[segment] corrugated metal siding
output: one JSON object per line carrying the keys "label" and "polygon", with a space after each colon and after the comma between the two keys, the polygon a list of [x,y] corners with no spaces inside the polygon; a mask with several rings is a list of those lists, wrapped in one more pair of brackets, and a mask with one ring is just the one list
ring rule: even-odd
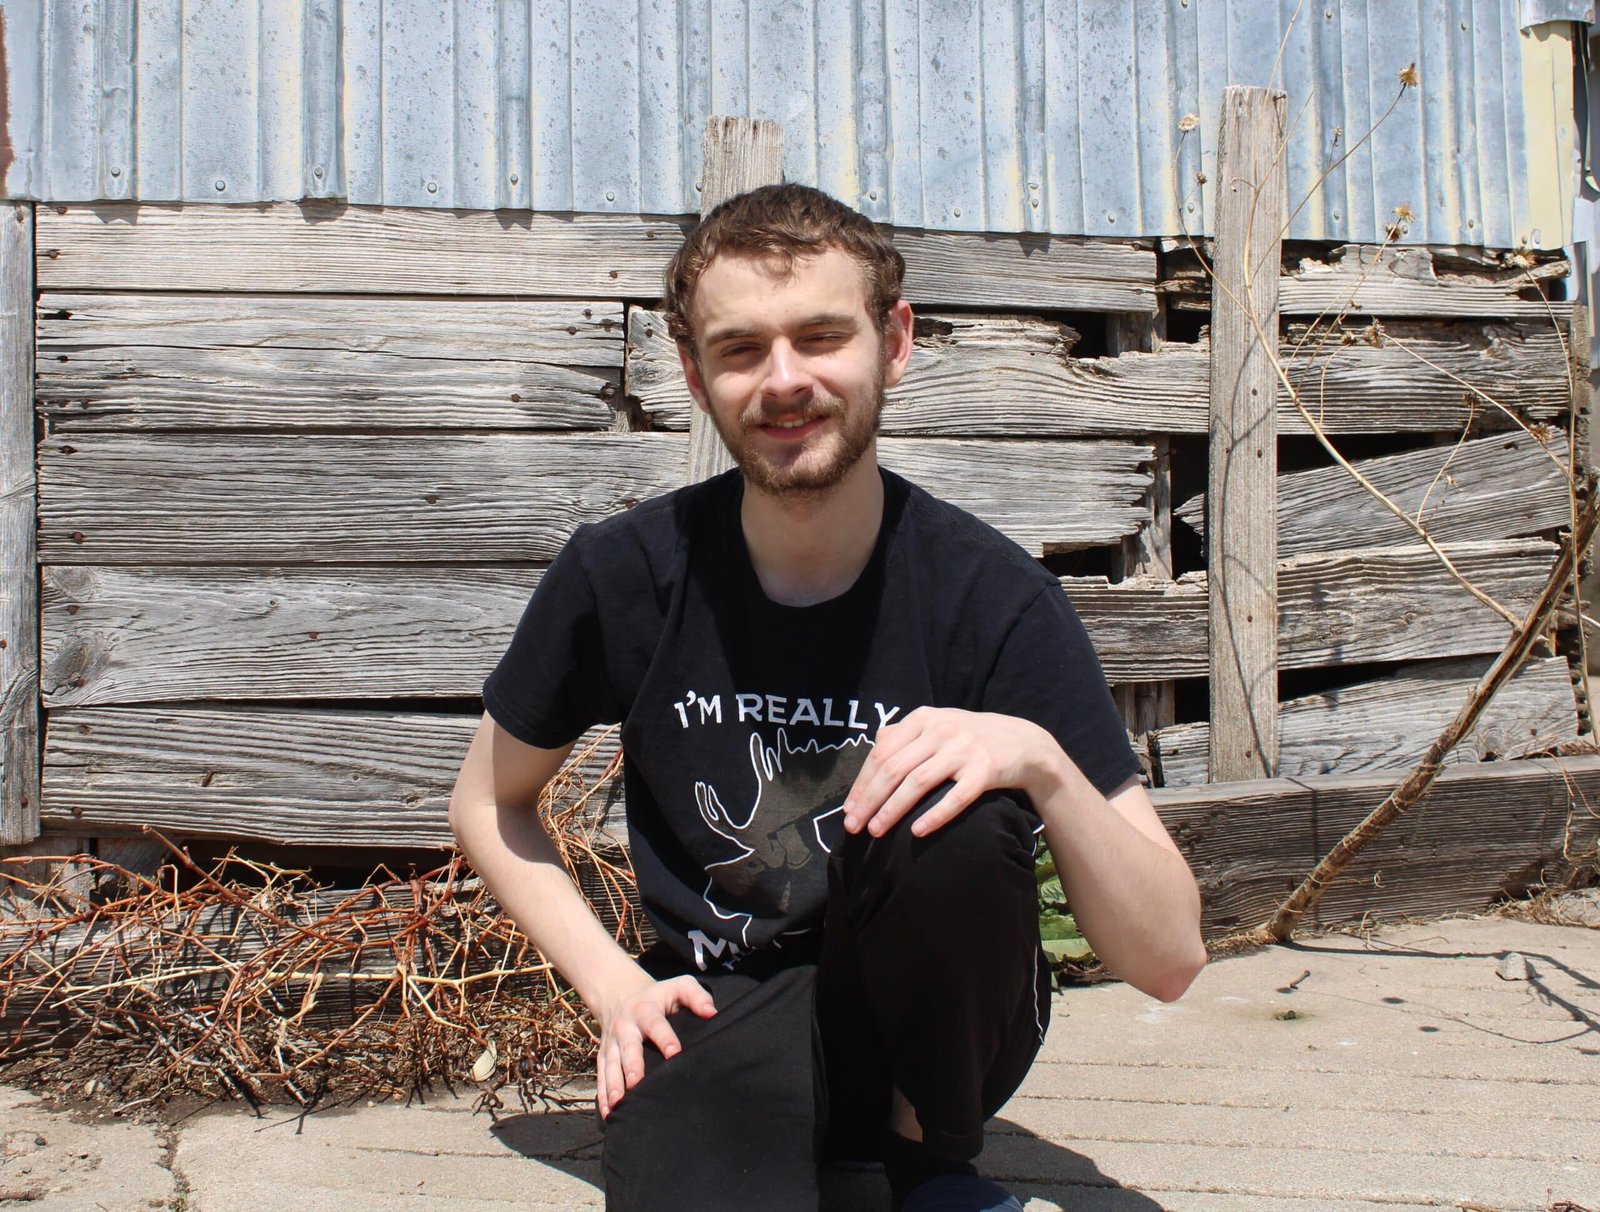
{"label": "corrugated metal siding", "polygon": [[[698,210],[695,182],[702,124],[711,113],[770,117],[785,126],[787,176],[820,185],[884,222],[947,229],[1160,237],[1207,230],[1218,102],[1224,85],[1280,83],[1290,95],[1290,198],[1305,199],[1289,234],[1315,240],[1379,239],[1402,202],[1412,209],[1411,241],[1506,246],[1530,241],[1518,22],[1583,8],[1566,0],[1306,0],[786,0],[54,0],[0,0],[6,26],[9,122],[15,159],[4,179],[8,195],[65,201],[128,197],[236,202],[323,197],[401,206],[680,213]],[[1422,77],[1372,137],[1337,164],[1399,94],[1398,72],[1414,61]],[[1192,111],[1201,125],[1185,137],[1177,124]]]}

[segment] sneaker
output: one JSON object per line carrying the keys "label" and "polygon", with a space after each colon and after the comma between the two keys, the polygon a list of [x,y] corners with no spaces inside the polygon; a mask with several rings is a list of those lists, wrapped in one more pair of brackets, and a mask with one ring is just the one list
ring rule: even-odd
{"label": "sneaker", "polygon": [[901,1212],[1023,1212],[1021,1201],[997,1184],[971,1175],[947,1174],[935,1178],[917,1187],[906,1201]]}

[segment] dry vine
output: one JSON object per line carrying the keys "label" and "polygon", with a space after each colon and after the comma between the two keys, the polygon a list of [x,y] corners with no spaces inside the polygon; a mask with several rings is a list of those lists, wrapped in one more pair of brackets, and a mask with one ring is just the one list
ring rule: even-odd
{"label": "dry vine", "polygon": [[[456,855],[432,871],[404,878],[382,871],[354,892],[319,888],[302,872],[232,856],[205,870],[175,847],[170,860],[152,880],[79,855],[41,883],[23,874],[38,857],[0,860],[0,1058],[16,1077],[46,1082],[51,1072],[93,1073],[132,1108],[182,1094],[313,1105],[331,1099],[387,1097],[473,1076],[497,1107],[492,1087],[514,1081],[526,1104],[588,1070],[594,1037],[580,1005]],[[547,790],[541,811],[570,869],[585,874],[590,898],[609,903],[619,942],[637,947],[639,924],[630,905],[632,874],[588,808],[594,796],[617,776],[615,760],[590,786],[577,781],[582,753]],[[79,890],[86,863],[91,882],[121,888],[107,899]]]}

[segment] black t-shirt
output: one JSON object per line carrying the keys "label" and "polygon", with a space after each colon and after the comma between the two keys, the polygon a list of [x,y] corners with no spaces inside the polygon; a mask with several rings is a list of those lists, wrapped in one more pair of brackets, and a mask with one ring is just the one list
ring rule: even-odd
{"label": "black t-shirt", "polygon": [[884,518],[877,543],[861,576],[842,596],[811,606],[791,607],[767,599],[750,561],[739,520],[744,481],[733,471],[578,529],[537,586],[506,653],[483,687],[484,707],[507,733],[538,748],[560,748],[595,724],[621,722],[627,819],[641,902],[658,933],[695,966],[731,965],[753,952],[813,955],[825,900],[827,856],[842,835],[841,805],[880,727],[926,704],[1030,718],[1050,732],[1099,790],[1110,793],[1138,770],[1090,642],[1057,580],[1017,546],[983,523],[885,470]]}

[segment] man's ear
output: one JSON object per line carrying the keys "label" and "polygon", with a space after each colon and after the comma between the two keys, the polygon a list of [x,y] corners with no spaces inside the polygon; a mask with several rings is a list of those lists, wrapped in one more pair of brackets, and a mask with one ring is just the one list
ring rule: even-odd
{"label": "man's ear", "polygon": [[709,415],[710,410],[702,372],[690,343],[679,340],[676,345],[688,389],[697,406]]}
{"label": "man's ear", "polygon": [[912,353],[914,341],[914,316],[909,303],[902,298],[890,307],[883,336],[884,350],[884,378],[886,387],[892,387],[900,381],[906,370]]}

